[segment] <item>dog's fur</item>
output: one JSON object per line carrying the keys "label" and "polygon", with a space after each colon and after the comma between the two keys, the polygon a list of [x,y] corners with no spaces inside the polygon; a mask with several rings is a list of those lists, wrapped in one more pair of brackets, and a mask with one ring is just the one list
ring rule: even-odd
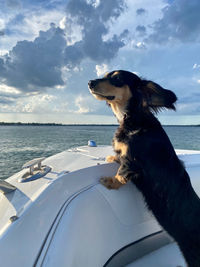
{"label": "dog's fur", "polygon": [[118,120],[120,125],[115,134],[113,141],[113,145],[116,155],[107,157],[108,162],[116,161],[120,163],[120,167],[115,177],[105,177],[100,180],[103,185],[110,189],[117,189],[128,181],[131,180],[142,193],[148,206],[164,229],[175,239],[181,250],[189,267],[200,267],[200,201],[191,185],[190,179],[183,165],[178,158],[168,137],[154,114],[163,108],[176,110],[174,104],[177,99],[174,93],[163,88],[154,82],[141,79],[136,75],[130,72],[118,70],[108,73],[103,78],[89,81],[89,88],[94,97],[100,100],[106,100],[112,109]]}

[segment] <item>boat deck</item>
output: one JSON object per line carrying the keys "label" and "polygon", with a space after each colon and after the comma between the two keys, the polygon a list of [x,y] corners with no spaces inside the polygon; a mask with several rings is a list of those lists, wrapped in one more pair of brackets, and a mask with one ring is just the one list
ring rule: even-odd
{"label": "boat deck", "polygon": [[[156,267],[186,267],[184,260],[178,248],[171,239],[167,241],[164,237],[158,235],[164,232],[151,213],[146,207],[141,194],[131,182],[117,190],[108,190],[99,183],[100,177],[115,175],[119,166],[115,163],[105,163],[105,157],[113,153],[111,146],[102,146],[94,147],[82,146],[84,147],[73,148],[50,157],[44,160],[44,165],[51,167],[51,172],[39,179],[22,183],[20,179],[27,170],[23,169],[5,181],[18,188],[9,194],[0,194],[0,246],[1,266],[11,267],[16,266],[36,266],[41,267],[68,266],[73,267],[78,266],[97,267],[101,266],[112,267],[126,266],[137,267],[147,266]],[[200,182],[199,178],[200,168],[200,151],[176,150],[177,155],[184,163],[189,174],[195,191],[200,197]],[[26,244],[31,244],[31,248]]]}

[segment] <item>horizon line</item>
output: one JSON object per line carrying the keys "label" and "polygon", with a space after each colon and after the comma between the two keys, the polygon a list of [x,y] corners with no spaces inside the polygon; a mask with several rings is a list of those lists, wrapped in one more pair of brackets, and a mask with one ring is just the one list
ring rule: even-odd
{"label": "horizon line", "polygon": [[[48,123],[30,122],[0,122],[0,126],[10,126],[14,125],[15,126],[19,125],[30,126],[117,126],[120,124],[105,124],[83,123],[84,124],[77,123],[71,124],[70,122],[69,124],[65,123]],[[200,126],[200,124],[162,124],[162,126],[191,126],[189,127],[196,126]]]}

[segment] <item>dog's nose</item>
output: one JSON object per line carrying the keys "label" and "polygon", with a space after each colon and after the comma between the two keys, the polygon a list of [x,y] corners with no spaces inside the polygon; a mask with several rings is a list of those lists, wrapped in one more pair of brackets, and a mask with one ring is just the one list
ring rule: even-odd
{"label": "dog's nose", "polygon": [[94,88],[97,84],[97,81],[95,80],[90,80],[88,83],[88,85],[90,89]]}

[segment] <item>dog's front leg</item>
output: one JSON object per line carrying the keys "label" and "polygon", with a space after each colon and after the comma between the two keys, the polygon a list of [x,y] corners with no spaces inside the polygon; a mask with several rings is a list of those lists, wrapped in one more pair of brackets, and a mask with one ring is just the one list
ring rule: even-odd
{"label": "dog's front leg", "polygon": [[118,155],[110,155],[106,157],[106,161],[109,163],[115,162],[120,163],[120,160]]}
{"label": "dog's front leg", "polygon": [[106,161],[109,163],[115,162],[120,163],[120,155],[119,151],[120,151],[119,147],[117,147],[118,149],[118,153],[115,148],[116,146],[116,144],[118,144],[115,138],[113,140],[113,145],[114,151],[117,153],[114,155],[110,155],[106,157]]}
{"label": "dog's front leg", "polygon": [[100,183],[106,187],[106,188],[111,189],[118,189],[122,186],[127,183],[128,180],[127,180],[124,178],[119,174],[120,168],[119,169],[117,173],[114,177],[103,177],[100,179]]}
{"label": "dog's front leg", "polygon": [[131,161],[125,157],[122,157],[120,158],[121,164],[116,175],[113,177],[103,177],[100,179],[100,183],[109,189],[118,189],[125,184],[130,180],[137,180],[141,175],[141,168],[137,162],[135,161]]}

